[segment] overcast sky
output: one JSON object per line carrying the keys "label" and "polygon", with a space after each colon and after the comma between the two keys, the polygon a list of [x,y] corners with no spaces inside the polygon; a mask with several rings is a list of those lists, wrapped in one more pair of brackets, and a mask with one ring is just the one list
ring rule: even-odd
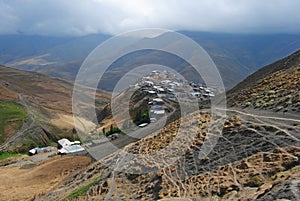
{"label": "overcast sky", "polygon": [[101,33],[116,34],[134,29],[143,28],[163,28],[175,30],[187,30],[238,33],[236,32],[253,33],[300,33],[300,0],[0,0],[0,34],[15,33],[52,35],[82,35],[94,33]]}

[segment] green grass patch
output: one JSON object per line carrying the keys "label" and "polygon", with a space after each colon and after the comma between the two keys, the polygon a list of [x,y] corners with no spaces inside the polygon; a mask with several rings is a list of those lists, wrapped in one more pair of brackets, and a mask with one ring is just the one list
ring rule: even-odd
{"label": "green grass patch", "polygon": [[22,126],[25,119],[27,115],[25,110],[23,106],[14,102],[0,102],[0,144],[4,142],[9,136],[8,130],[11,132],[15,132],[19,130]]}
{"label": "green grass patch", "polygon": [[100,178],[95,178],[94,180],[89,183],[78,188],[71,192],[66,198],[67,199],[73,199],[77,198],[86,194],[90,188],[94,186],[99,182]]}
{"label": "green grass patch", "polygon": [[2,152],[4,153],[0,153],[0,160],[2,160],[13,157],[18,157],[23,155],[26,153],[14,153]]}

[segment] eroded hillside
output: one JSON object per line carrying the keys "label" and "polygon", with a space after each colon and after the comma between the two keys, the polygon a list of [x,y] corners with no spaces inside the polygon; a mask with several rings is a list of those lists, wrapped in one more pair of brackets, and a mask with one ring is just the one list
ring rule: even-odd
{"label": "eroded hillside", "polygon": [[[72,109],[72,97],[73,83],[62,80],[35,73],[23,71],[1,66],[0,69],[0,100],[3,104],[14,103],[20,104],[22,109],[24,106],[26,113],[26,118],[21,122],[21,126],[15,127],[8,132],[8,129],[3,133],[2,140],[5,144],[1,145],[1,150],[18,151],[27,151],[30,147],[34,147],[40,145],[46,145],[64,136],[67,137],[73,136],[72,130],[74,127]],[[96,98],[97,107],[100,109],[105,106],[109,99],[109,94],[102,91],[98,91]],[[85,93],[85,97],[91,97],[91,89],[86,88]],[[16,120],[12,119],[6,121],[13,122]],[[87,124],[90,122],[81,120]]]}
{"label": "eroded hillside", "polygon": [[[169,198],[190,198],[196,200],[209,200],[213,197],[218,200],[225,200],[231,197],[235,200],[252,200],[264,196],[267,191],[287,178],[292,181],[299,179],[299,139],[300,121],[280,120],[274,125],[277,120],[275,117],[272,124],[262,118],[250,115],[243,115],[232,111],[228,116],[223,129],[223,133],[211,152],[204,158],[199,157],[203,150],[201,150],[204,139],[207,138],[207,128],[211,116],[207,113],[202,113],[199,120],[195,114],[190,116],[190,122],[183,122],[182,127],[188,126],[192,129],[197,130],[197,134],[191,141],[188,147],[176,162],[172,164],[167,155],[154,161],[141,156],[154,153],[168,146],[176,137],[180,122],[176,121],[168,125],[161,131],[130,145],[109,157],[92,165],[84,171],[71,177],[60,185],[59,189],[41,198],[46,199],[80,198],[78,200],[104,200],[105,198],[127,200],[155,200]],[[125,170],[129,172],[112,171],[118,165],[122,166],[127,163],[118,164],[124,155],[124,151],[143,155],[130,161],[130,169]],[[141,171],[141,167],[148,169],[165,165],[165,167],[154,171],[142,174],[132,174]],[[70,195],[87,185],[91,186],[83,193],[74,197]]]}
{"label": "eroded hillside", "polygon": [[[227,113],[221,136],[211,130],[212,116],[209,110],[189,114],[185,120],[179,119],[167,125],[159,131],[134,143],[91,165],[83,171],[68,178],[59,187],[48,194],[41,196],[39,200],[173,200],[177,199],[186,200],[274,200],[278,199],[299,200],[300,137],[300,119],[295,114],[298,110],[298,100],[299,68],[298,64],[299,58],[297,53],[277,63],[275,69],[271,67],[262,70],[259,76],[245,79],[255,82],[240,85],[229,93],[229,103],[235,106],[241,106],[245,102],[250,102],[249,107],[261,99],[267,102],[262,96],[272,97],[274,103],[264,107],[256,107],[256,110],[231,108],[225,109]],[[281,104],[289,104],[284,108],[285,114],[274,111]],[[289,94],[292,102],[282,101],[283,98],[288,98]],[[217,121],[222,121],[222,117],[218,117]],[[252,93],[257,93],[254,97]]]}
{"label": "eroded hillside", "polygon": [[299,114],[300,110],[300,94],[299,90],[300,86],[300,50],[292,55],[282,60],[268,66],[255,73],[242,82],[228,93],[228,99],[231,106],[236,106],[245,108],[248,107],[258,109],[270,109],[277,112],[279,111],[284,112],[291,112]]}

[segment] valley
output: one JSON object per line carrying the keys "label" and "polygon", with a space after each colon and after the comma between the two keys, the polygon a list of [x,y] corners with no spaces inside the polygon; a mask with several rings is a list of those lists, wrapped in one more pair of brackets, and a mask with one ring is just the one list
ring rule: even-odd
{"label": "valley", "polygon": [[[265,65],[269,64],[290,54],[298,49],[300,42],[300,36],[297,34],[237,34],[217,33],[190,31],[180,31],[179,33],[191,38],[205,49],[212,58],[221,74],[226,89],[229,90],[249,75]],[[87,36],[75,37],[60,37],[25,35],[6,35],[0,36],[0,42],[2,44],[0,51],[4,53],[0,55],[0,64],[11,67],[23,70],[29,70],[52,76],[74,81],[82,63],[92,50],[112,36],[104,34],[92,34]],[[162,54],[161,52],[145,50],[141,52],[129,54],[114,62],[109,69],[101,82],[100,89],[111,91],[118,80],[121,74],[125,72],[132,67],[150,63],[169,66],[176,70],[190,80],[198,79],[191,70],[189,66],[182,59],[166,53]]]}
{"label": "valley", "polygon": [[159,1],[155,0],[58,0],[0,0],[0,201],[227,201],[300,201],[300,23],[299,0],[213,0],[190,0],[186,1],[170,0]]}
{"label": "valley", "polygon": [[[177,199],[210,200],[272,200],[276,198],[286,198],[297,201],[299,194],[300,121],[297,109],[299,103],[297,87],[299,83],[298,75],[299,69],[299,51],[286,58],[262,69],[263,75],[253,75],[227,93],[228,108],[215,108],[214,118],[209,106],[211,98],[218,100],[219,96],[199,83],[187,83],[171,80],[177,77],[167,72],[153,71],[150,75],[143,78],[113,99],[114,104],[104,104],[109,95],[100,92],[98,101],[103,103],[101,112],[99,113],[100,127],[89,136],[90,140],[84,140],[83,146],[96,161],[91,162],[91,157],[77,158],[81,156],[57,156],[55,151],[48,154],[37,154],[37,160],[23,156],[1,160],[0,176],[7,186],[13,185],[12,189],[2,186],[3,197],[12,193],[16,199],[55,200],[172,200]],[[2,80],[2,87],[11,92],[1,96],[5,104],[15,100],[19,105],[13,104],[14,108],[24,107],[26,111],[25,122],[19,131],[7,138],[2,148],[7,150],[26,135],[36,136],[38,128],[46,131],[45,120],[63,130],[67,124],[61,121],[72,122],[68,102],[62,102],[69,92],[65,87],[71,87],[68,82],[58,80],[59,82],[48,81],[48,77],[27,72],[23,79],[14,79],[15,75],[20,77],[20,71],[2,67],[4,72],[10,72],[11,78]],[[131,119],[135,119],[140,110],[150,110],[148,115],[163,108],[165,116],[150,116],[154,121],[144,126],[139,127],[140,122],[133,127],[126,124],[126,112],[119,112],[112,120],[111,106],[116,107],[118,111],[125,106],[127,98],[130,103]],[[103,128],[109,129],[112,125],[131,130],[128,134],[119,133],[116,139],[109,137],[105,140],[97,141],[102,134]],[[199,104],[199,111],[186,111],[185,116],[180,116],[179,108],[183,106],[179,101],[179,94],[182,101],[188,105],[194,98]],[[261,95],[272,96],[274,106],[254,107]],[[281,110],[276,109],[282,102],[278,101],[281,97],[285,97],[288,92],[291,96],[291,103],[285,104]],[[26,76],[31,76],[31,80],[42,78],[46,84],[26,82]],[[40,93],[43,86],[51,94],[58,93],[54,96]],[[221,130],[214,125],[224,121]],[[46,173],[48,168],[57,168],[50,174]],[[29,193],[23,186],[36,189]],[[181,88],[190,88],[184,96]],[[14,181],[5,176],[15,174]],[[34,176],[35,180],[26,179],[26,175]],[[60,82],[59,85],[49,89],[52,85]],[[254,90],[257,95],[249,96]],[[163,104],[157,109],[155,104]],[[74,162],[73,169],[68,166]],[[221,116],[225,111],[227,116]],[[116,124],[119,120],[122,125]],[[60,134],[58,136],[69,136]],[[19,184],[15,185],[17,179]]]}
{"label": "valley", "polygon": [[[281,79],[280,91],[274,97],[274,104],[278,99],[280,93],[284,94],[290,91],[290,87],[297,86],[300,80],[287,79],[286,73],[297,76],[299,61],[298,51],[278,63],[284,63],[285,73],[281,74],[281,70],[276,68],[277,62],[260,70],[273,69],[254,82],[245,82],[254,78],[247,78],[243,84],[244,90],[236,88],[228,92],[229,106],[233,103],[234,107],[229,107],[225,109],[217,108],[217,111],[226,111],[226,118],[220,135],[216,135],[216,131],[210,124],[212,117],[209,109],[202,109],[198,112],[193,112],[184,117],[171,122],[162,128],[147,136],[143,128],[136,131],[137,136],[145,135],[139,140],[131,141],[129,137],[120,138],[115,141],[105,143],[93,148],[95,152],[102,152],[97,154],[99,161],[91,165],[87,169],[68,178],[62,184],[47,195],[41,196],[39,200],[67,199],[86,200],[176,200],[273,200],[278,199],[299,200],[299,193],[300,121],[298,113],[293,110],[274,110],[270,108],[247,107],[237,104],[247,90],[259,91],[261,80],[271,83],[264,86],[264,91],[275,90],[271,88]],[[74,193],[89,185],[85,191],[75,196],[69,197]],[[290,105],[294,106],[298,104],[299,100],[295,99]],[[252,95],[253,101],[257,101],[258,97]],[[111,149],[111,144],[115,145],[115,149]],[[273,80],[273,74],[277,76]],[[147,127],[151,130],[151,124]],[[223,120],[220,115],[219,120]],[[293,83],[297,85],[288,84]]]}

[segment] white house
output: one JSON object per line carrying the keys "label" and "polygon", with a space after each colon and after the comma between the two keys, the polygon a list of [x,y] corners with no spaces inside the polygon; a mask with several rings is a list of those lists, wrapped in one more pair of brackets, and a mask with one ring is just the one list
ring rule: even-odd
{"label": "white house", "polygon": [[153,100],[153,104],[162,104],[165,102],[160,98],[154,98]]}
{"label": "white house", "polygon": [[148,94],[151,96],[153,96],[157,94],[155,91],[150,90],[149,92],[148,90]]}
{"label": "white house", "polygon": [[144,83],[146,86],[150,86],[149,87],[154,85],[155,84],[151,81],[144,81]]}
{"label": "white house", "polygon": [[155,109],[154,114],[159,115],[164,115],[165,114],[165,110],[156,110]]}
{"label": "white house", "polygon": [[61,148],[71,146],[72,144],[68,139],[64,138],[59,140],[58,141],[58,148]]}
{"label": "white house", "polygon": [[190,96],[194,97],[198,97],[202,95],[201,94],[200,92],[192,92],[194,93],[190,93]]}
{"label": "white house", "polygon": [[148,125],[148,123],[143,123],[137,126],[141,127],[144,127]]}
{"label": "white house", "polygon": [[162,79],[161,84],[165,85],[171,83],[173,81],[167,80],[163,80]]}
{"label": "white house", "polygon": [[72,153],[84,151],[85,149],[79,145],[80,143],[80,141],[76,141],[72,142],[65,138],[58,140],[58,154],[70,154]]}
{"label": "white house", "polygon": [[63,149],[58,150],[58,153],[61,154],[71,154],[73,153],[85,151],[85,150],[82,146],[78,145],[74,145],[70,146],[61,148]]}
{"label": "white house", "polygon": [[157,88],[156,91],[157,93],[161,94],[167,92],[162,88]]}

